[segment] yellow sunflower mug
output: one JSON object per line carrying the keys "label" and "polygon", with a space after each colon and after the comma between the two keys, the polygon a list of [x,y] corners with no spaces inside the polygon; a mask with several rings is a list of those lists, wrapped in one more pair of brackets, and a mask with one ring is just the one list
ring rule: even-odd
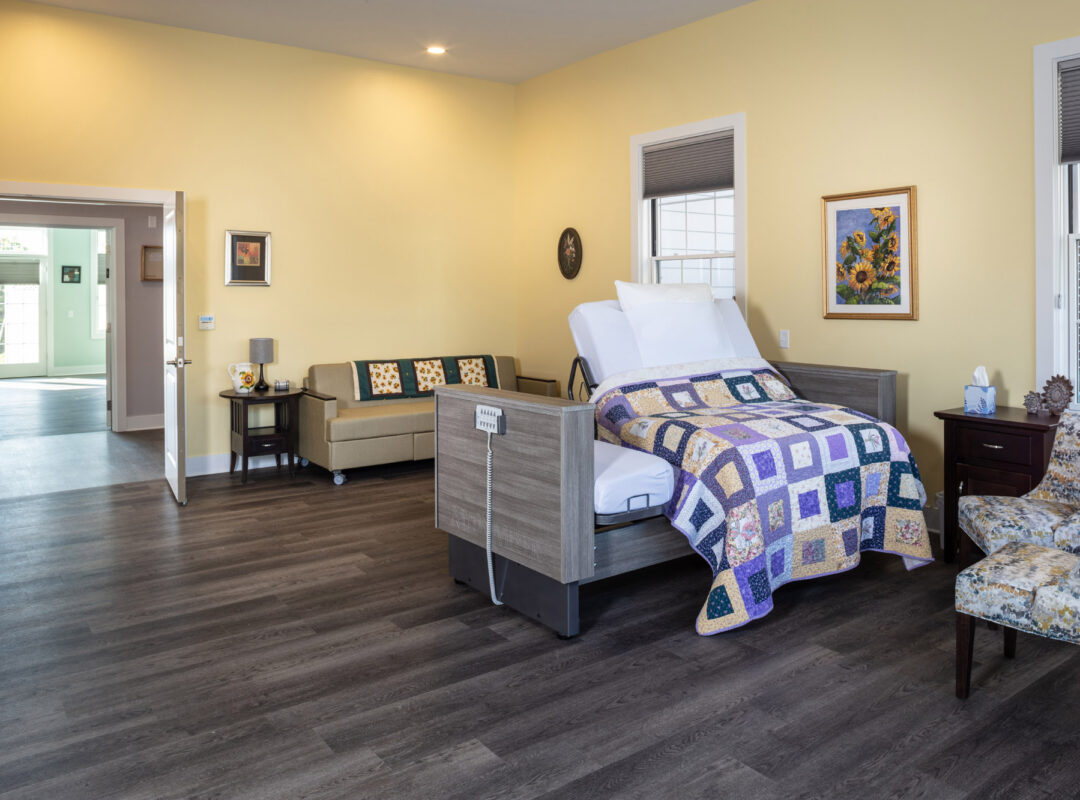
{"label": "yellow sunflower mug", "polygon": [[237,393],[246,393],[250,392],[256,381],[256,377],[253,364],[248,362],[236,363],[228,365],[227,372],[232,381],[234,389]]}

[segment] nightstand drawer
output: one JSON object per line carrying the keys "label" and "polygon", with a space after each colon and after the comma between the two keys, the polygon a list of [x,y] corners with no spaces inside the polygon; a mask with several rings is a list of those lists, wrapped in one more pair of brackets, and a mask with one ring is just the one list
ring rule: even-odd
{"label": "nightstand drawer", "polygon": [[1032,465],[1032,452],[1030,436],[969,427],[961,427],[958,432],[958,460],[963,462],[980,461],[987,461],[1026,466]]}

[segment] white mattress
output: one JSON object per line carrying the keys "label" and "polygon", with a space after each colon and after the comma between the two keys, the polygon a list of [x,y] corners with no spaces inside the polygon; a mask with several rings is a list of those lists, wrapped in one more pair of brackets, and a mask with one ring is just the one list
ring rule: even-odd
{"label": "white mattress", "polygon": [[674,474],[671,465],[658,456],[600,441],[594,441],[594,514],[610,515],[666,504],[671,499],[674,488]]}

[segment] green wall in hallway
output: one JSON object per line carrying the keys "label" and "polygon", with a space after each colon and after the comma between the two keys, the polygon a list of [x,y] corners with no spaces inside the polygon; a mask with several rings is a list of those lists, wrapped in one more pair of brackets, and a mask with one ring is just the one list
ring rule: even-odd
{"label": "green wall in hallway", "polygon": [[[53,341],[53,367],[60,371],[76,367],[104,372],[105,362],[105,337],[93,338],[91,334],[92,321],[91,300],[94,289],[94,275],[91,270],[92,248],[92,232],[85,229],[54,229],[52,233],[52,272],[50,279],[53,296],[53,304],[51,321]],[[81,278],[80,283],[62,283],[62,269],[64,265],[80,266]]]}

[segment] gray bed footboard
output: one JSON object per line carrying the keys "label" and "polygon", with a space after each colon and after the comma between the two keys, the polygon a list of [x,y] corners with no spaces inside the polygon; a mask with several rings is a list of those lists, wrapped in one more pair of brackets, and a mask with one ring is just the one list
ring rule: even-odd
{"label": "gray bed footboard", "polygon": [[775,361],[771,363],[788,381],[799,396],[814,402],[838,404],[863,412],[892,425],[896,424],[896,371]]}

